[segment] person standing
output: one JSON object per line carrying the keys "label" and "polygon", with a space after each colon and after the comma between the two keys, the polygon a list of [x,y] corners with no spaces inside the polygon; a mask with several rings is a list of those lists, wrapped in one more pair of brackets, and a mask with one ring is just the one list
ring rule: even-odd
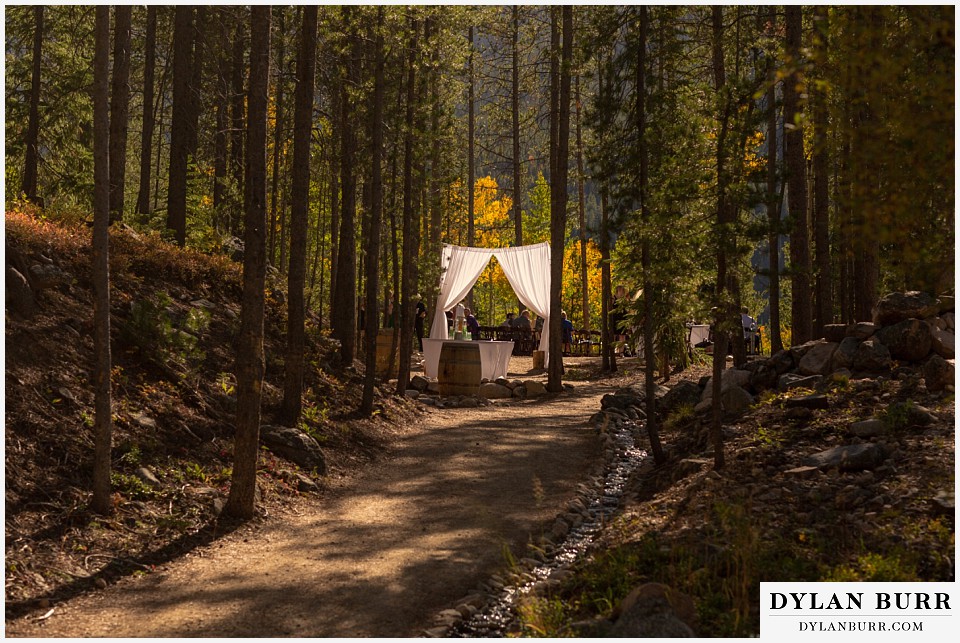
{"label": "person standing", "polygon": [[476,340],[480,339],[480,326],[477,319],[473,314],[470,308],[465,308],[465,316],[466,330],[470,333],[472,340]]}
{"label": "person standing", "polygon": [[415,324],[415,332],[420,352],[423,352],[424,325],[427,312],[421,296],[418,300],[416,305]]}

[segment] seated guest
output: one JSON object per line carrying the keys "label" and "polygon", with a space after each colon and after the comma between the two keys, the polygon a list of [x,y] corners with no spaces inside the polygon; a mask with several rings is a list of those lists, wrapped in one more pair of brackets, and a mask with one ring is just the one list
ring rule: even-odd
{"label": "seated guest", "polygon": [[499,326],[506,328],[512,328],[515,316],[515,313],[509,311],[506,315],[506,319]]}
{"label": "seated guest", "polygon": [[513,321],[513,327],[516,328],[530,330],[532,326],[530,319],[530,314],[528,310],[524,310],[519,317],[516,317]]}

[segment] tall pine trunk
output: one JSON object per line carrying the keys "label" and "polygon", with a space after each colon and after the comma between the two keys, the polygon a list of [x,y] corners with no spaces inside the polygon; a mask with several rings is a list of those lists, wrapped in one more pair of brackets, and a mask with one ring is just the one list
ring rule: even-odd
{"label": "tall pine trunk", "polygon": [[256,5],[251,8],[251,52],[248,103],[246,164],[247,188],[247,207],[244,224],[243,295],[236,361],[237,401],[234,462],[229,495],[224,511],[228,515],[245,519],[252,518],[255,509],[256,477],[259,442],[261,388],[265,368],[263,346],[264,326],[266,255],[266,135],[268,81],[270,61],[270,36],[271,10],[269,6]]}
{"label": "tall pine trunk", "polygon": [[42,44],[44,37],[44,8],[41,4],[33,8],[34,18],[34,39],[32,55],[32,70],[28,125],[26,139],[25,164],[21,190],[28,201],[39,204],[38,193],[38,149],[39,127],[39,110],[41,90],[41,78]]}
{"label": "tall pine trunk", "polygon": [[645,231],[641,246],[641,261],[644,305],[643,338],[645,373],[645,393],[646,429],[656,464],[662,464],[666,458],[660,442],[656,405],[656,389],[655,374],[656,360],[654,338],[654,296],[656,288],[651,275],[651,243],[648,230],[650,216],[647,195],[649,184],[649,152],[646,140],[646,54],[649,23],[647,6],[640,6],[640,17],[637,68],[636,73],[636,118],[637,136],[639,143],[639,196],[641,216]]}
{"label": "tall pine trunk", "polygon": [[367,238],[366,288],[365,349],[365,376],[360,410],[365,414],[373,413],[374,394],[376,379],[376,348],[379,323],[379,297],[380,255],[383,201],[382,160],[383,146],[384,82],[384,10],[381,6],[377,12],[376,33],[374,47],[374,84],[371,132],[371,196],[370,223]]}
{"label": "tall pine trunk", "polygon": [[150,186],[153,133],[155,116],[153,111],[154,107],[154,83],[156,54],[157,7],[152,5],[147,6],[145,45],[145,55],[143,85],[143,105],[139,185],[136,209],[138,214],[149,215],[152,211],[150,200]]}
{"label": "tall pine trunk", "polygon": [[111,222],[123,220],[127,139],[129,119],[128,115],[130,91],[129,83],[132,6],[116,5],[114,9],[115,20],[112,87],[110,106],[110,213]]}
{"label": "tall pine trunk", "polygon": [[294,427],[301,414],[304,362],[305,330],[305,305],[304,301],[311,155],[310,155],[316,61],[318,10],[316,5],[304,5],[297,65],[297,80],[295,92],[293,147],[293,171],[291,191],[291,221],[290,256],[288,276],[288,313],[287,352],[285,360],[285,378],[282,414],[285,425]]}
{"label": "tall pine trunk", "polygon": [[[815,308],[816,312],[813,337],[823,337],[825,325],[833,322],[833,309],[831,259],[829,240],[828,170],[827,129],[827,104],[825,91],[815,86],[812,91],[813,100],[814,140],[813,158],[814,192],[813,224],[815,247],[816,278],[815,287]],[[825,6],[818,6],[814,9],[818,78],[825,78],[823,68],[826,64],[827,46],[827,12]]]}
{"label": "tall pine trunk", "polygon": [[245,163],[244,147],[245,113],[246,102],[244,93],[246,39],[245,26],[243,18],[244,8],[238,6],[232,50],[231,75],[231,121],[230,154],[235,194],[241,195],[241,203],[237,203],[231,208],[230,229],[233,236],[240,236],[246,207]]}
{"label": "tall pine trunk", "polygon": [[413,181],[413,173],[416,162],[414,154],[414,142],[418,102],[416,63],[420,26],[418,21],[411,17],[408,56],[406,110],[405,116],[406,130],[404,141],[402,228],[403,239],[399,320],[399,352],[396,394],[403,396],[409,382],[410,356],[412,341],[413,302],[411,301],[416,282],[417,253],[419,244],[419,231],[418,218],[414,212],[415,187]]}
{"label": "tall pine trunk", "polygon": [[[769,87],[767,93],[767,181],[766,208],[768,220],[769,274],[769,306],[770,312],[769,333],[771,345],[771,355],[783,349],[780,316],[780,252],[781,204],[778,192],[778,127],[774,51],[768,51],[767,68]],[[770,35],[776,33],[776,8],[771,6],[768,13]]]}
{"label": "tall pine trunk", "polygon": [[801,37],[802,15],[800,5],[789,5],[785,7],[786,47],[788,62],[794,70],[784,81],[785,158],[787,171],[788,206],[791,222],[790,245],[792,302],[792,345],[802,344],[812,339],[812,308],[810,280],[811,274],[807,209],[806,167],[802,129],[799,125],[803,111],[800,105],[798,85],[804,82],[798,68],[801,61]]}
{"label": "tall pine trunk", "polygon": [[581,121],[582,105],[580,87],[580,75],[577,73],[575,80],[576,126],[578,213],[580,253],[581,312],[581,324],[583,329],[590,329],[591,325],[590,312],[590,303],[587,276],[588,271],[587,260],[587,241],[585,211],[585,182],[583,156],[583,147]]}
{"label": "tall pine trunk", "polygon": [[173,65],[173,112],[171,129],[168,189],[167,218],[166,227],[173,231],[176,242],[182,247],[185,245],[186,223],[187,175],[190,137],[189,130],[191,111],[191,82],[192,76],[193,6],[177,5],[175,11]]}
{"label": "tall pine trunk", "polygon": [[110,38],[109,33],[109,5],[96,6],[93,101],[94,105],[94,221],[92,243],[92,270],[94,293],[94,356],[93,383],[95,403],[93,483],[92,509],[101,514],[113,513],[111,493],[111,446],[112,424],[111,388],[110,311],[108,247],[109,243],[109,105],[108,75]]}
{"label": "tall pine trunk", "polygon": [[563,390],[562,379],[563,370],[561,332],[563,256],[566,226],[567,188],[569,141],[571,77],[573,34],[572,6],[567,5],[558,10],[554,7],[554,26],[556,26],[556,12],[562,13],[562,44],[555,82],[551,82],[551,89],[557,88],[554,102],[556,109],[556,128],[555,151],[550,155],[555,161],[555,175],[551,176],[551,270],[549,326],[550,338],[550,356],[547,387],[548,391],[559,392]]}

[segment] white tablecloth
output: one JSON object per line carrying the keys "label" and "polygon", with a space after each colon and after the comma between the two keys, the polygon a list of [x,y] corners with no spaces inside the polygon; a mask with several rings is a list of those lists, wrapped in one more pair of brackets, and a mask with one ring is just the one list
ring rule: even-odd
{"label": "white tablecloth", "polygon": [[423,338],[424,352],[424,367],[425,375],[430,378],[437,378],[441,350],[444,342],[454,342],[475,344],[479,347],[481,364],[481,377],[491,380],[507,376],[510,358],[514,345],[514,341],[482,341],[460,340],[447,340]]}
{"label": "white tablecloth", "polygon": [[699,343],[705,341],[709,338],[709,325],[693,325],[688,327],[690,331],[689,338],[689,344],[692,349]]}

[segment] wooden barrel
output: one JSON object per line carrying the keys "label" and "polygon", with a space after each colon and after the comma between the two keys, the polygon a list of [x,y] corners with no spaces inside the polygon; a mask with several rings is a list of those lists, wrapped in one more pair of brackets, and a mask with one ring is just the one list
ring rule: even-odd
{"label": "wooden barrel", "polygon": [[478,395],[481,378],[481,366],[479,345],[468,342],[445,342],[442,347],[439,360],[438,371],[439,394],[443,396],[464,395]]}
{"label": "wooden barrel", "polygon": [[398,363],[399,348],[394,352],[393,369],[393,373],[387,373],[390,360],[390,351],[393,341],[393,328],[385,328],[378,331],[376,347],[376,374],[381,377],[387,378],[393,376],[396,370]]}

